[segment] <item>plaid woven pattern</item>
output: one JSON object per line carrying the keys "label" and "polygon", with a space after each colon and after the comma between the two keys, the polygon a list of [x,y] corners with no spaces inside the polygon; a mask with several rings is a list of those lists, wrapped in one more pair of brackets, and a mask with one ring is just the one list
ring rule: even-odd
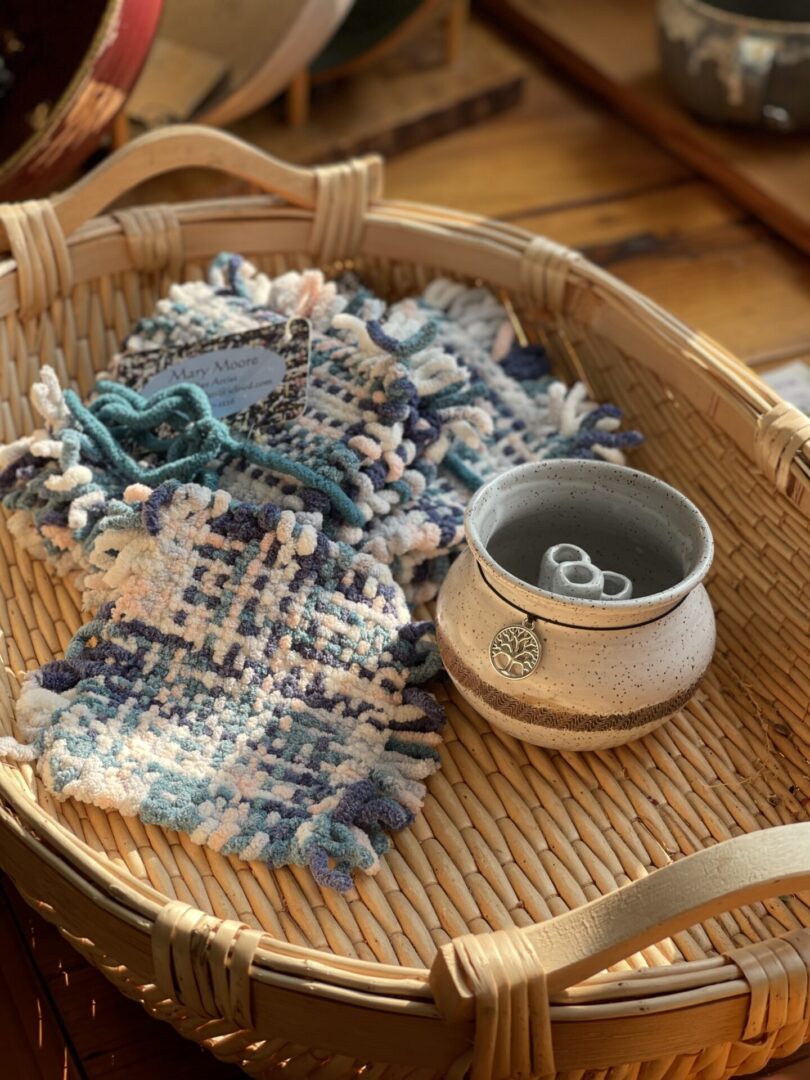
{"label": "plaid woven pattern", "polygon": [[[279,426],[271,413],[254,417],[249,436],[333,478],[351,496],[368,522],[422,495],[451,442],[462,442],[479,452],[491,430],[491,420],[475,403],[475,390],[462,363],[434,341],[436,328],[429,319],[392,311],[383,327],[379,320],[345,313],[348,301],[319,271],[293,272],[271,281],[240,256],[223,253],[211,264],[208,281],[173,286],[167,299],[158,302],[156,314],[139,322],[114,367],[114,376],[137,388],[148,375],[149,351],[155,347],[210,341],[213,337],[254,328],[294,315],[312,318],[312,352],[306,411],[294,425]],[[297,509],[308,509],[305,492],[297,492],[287,482],[274,495]],[[238,457],[225,465],[236,484],[247,469]],[[384,305],[375,301],[366,311],[384,312]],[[327,528],[338,528],[342,522],[323,520]],[[345,538],[356,543],[360,535],[347,533]],[[264,475],[256,478],[266,486],[271,479]]]}
{"label": "plaid woven pattern", "polygon": [[[492,426],[489,417],[473,400],[475,391],[462,364],[432,341],[436,331],[429,320],[393,315],[384,327],[346,314],[343,326],[326,335],[313,328],[312,367],[306,413],[294,424],[278,427],[270,415],[254,424],[245,442],[270,449],[288,462],[315,473],[326,482],[318,487],[286,470],[256,464],[240,453],[226,452],[181,477],[219,485],[250,501],[269,501],[305,513],[331,535],[361,547],[369,523],[418,505],[437,477],[437,467],[452,444],[480,450]],[[70,569],[84,564],[83,550],[98,521],[109,515],[108,500],[117,499],[136,476],[124,473],[95,444],[46,371],[49,428],[23,446],[9,447],[0,462],[0,489],[6,493],[6,505],[21,512],[13,522],[21,541]],[[153,318],[142,321],[127,343],[138,351],[123,354],[115,373],[129,383],[140,384],[151,374],[149,347],[204,341],[229,332],[244,331],[301,311],[321,322],[340,319],[345,300],[317,271],[269,281],[235,256],[221,256],[211,267],[212,284],[199,282],[174,287]],[[139,444],[125,426],[116,432],[123,450],[148,466],[168,466],[165,449],[159,453],[143,438]],[[352,507],[352,521],[334,498],[334,491]],[[281,312],[263,306],[272,300]],[[99,414],[104,402],[89,406]]]}
{"label": "plaid woven pattern", "polygon": [[[598,457],[622,464],[625,451],[641,442],[641,434],[621,429],[621,412],[616,406],[593,403],[581,382],[570,388],[551,374],[548,359],[542,346],[514,347],[512,328],[502,304],[485,288],[471,288],[440,278],[429,285],[420,297],[404,299],[384,311],[387,318],[408,324],[413,332],[424,323],[436,327],[435,343],[455,357],[470,377],[475,407],[485,414],[490,432],[481,449],[457,440],[442,458],[435,478],[421,495],[386,518],[376,517],[365,530],[364,549],[389,565],[412,603],[434,598],[454,554],[464,541],[464,514],[469,496],[483,483],[511,467],[533,461],[564,457]],[[350,276],[342,282],[348,309],[383,315],[382,303],[371,296]]]}
{"label": "plaid woven pattern", "polygon": [[424,625],[412,624],[404,597],[383,566],[333,541],[289,511],[238,504],[227,494],[195,485],[163,485],[123,515],[123,528],[107,529],[96,543],[97,572],[118,595],[73,643],[65,660],[49,664],[28,680],[18,705],[18,720],[47,787],[59,797],[71,796],[189,834],[194,841],[242,858],[309,865],[320,883],[346,889],[353,869],[373,870],[388,843],[386,831],[407,825],[424,798],[423,779],[435,769],[442,710],[429,694],[407,683],[423,659]]}
{"label": "plaid woven pattern", "polygon": [[[581,383],[570,389],[550,375],[542,348],[509,348],[510,330],[503,306],[486,290],[443,280],[432,283],[422,296],[387,306],[348,276],[336,286],[314,270],[270,280],[241,258],[223,253],[211,266],[208,281],[174,286],[153,316],[138,323],[116,368],[117,375],[136,386],[150,374],[150,348],[206,341],[230,332],[242,332],[291,315],[313,318],[312,368],[306,413],[294,424],[280,428],[258,410],[248,439],[321,476],[334,494],[290,474],[255,464],[240,454],[226,453],[184,478],[221,486],[245,501],[269,501],[304,514],[315,526],[388,564],[412,602],[433,598],[451,557],[463,541],[463,514],[469,494],[481,483],[512,465],[550,457],[597,456],[621,462],[624,450],[640,440],[638,433],[620,430],[620,410],[589,401]],[[84,561],[75,545],[84,543],[132,478],[117,474],[109,461],[95,460],[79,425],[69,418],[61,429],[78,428],[81,445],[79,463],[92,469],[92,481],[57,494],[42,485],[61,484],[27,454],[21,463],[0,473],[7,504],[24,512],[12,520],[21,540],[69,569]],[[355,515],[351,522],[335,503],[334,490],[342,493]],[[69,443],[73,462],[74,433],[55,437]],[[160,455],[145,453],[144,461],[160,465]]]}

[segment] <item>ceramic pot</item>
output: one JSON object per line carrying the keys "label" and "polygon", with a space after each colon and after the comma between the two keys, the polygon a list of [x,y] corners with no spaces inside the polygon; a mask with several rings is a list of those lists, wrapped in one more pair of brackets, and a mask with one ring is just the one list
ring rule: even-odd
{"label": "ceramic pot", "polygon": [[[468,546],[452,566],[439,595],[437,610],[438,641],[444,665],[462,695],[497,727],[526,742],[569,750],[596,749],[616,745],[648,733],[689,700],[710,663],[715,643],[714,615],[703,583],[714,553],[710,530],[702,514],[686,497],[660,480],[635,470],[598,461],[560,460],[520,466],[487,483],[470,501],[465,524]],[[631,600],[590,600],[557,595],[536,585],[543,553],[555,543],[580,544],[599,566],[627,575],[635,586]]]}
{"label": "ceramic pot", "polygon": [[658,0],[659,45],[663,69],[673,92],[688,109],[713,121],[766,127],[783,133],[810,129],[810,6],[806,0]]}

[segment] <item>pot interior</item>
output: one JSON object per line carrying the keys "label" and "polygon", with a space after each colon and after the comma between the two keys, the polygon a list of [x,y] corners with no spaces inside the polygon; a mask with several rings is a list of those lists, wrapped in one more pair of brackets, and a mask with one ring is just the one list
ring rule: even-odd
{"label": "pot interior", "polygon": [[585,550],[597,567],[626,575],[633,583],[633,600],[665,593],[684,583],[705,561],[711,545],[707,525],[696,507],[678,492],[650,476],[606,463],[567,461],[518,468],[493,483],[471,507],[470,520],[474,545],[481,544],[491,560],[509,575],[536,589],[542,555],[553,544],[574,544]]}
{"label": "pot interior", "polygon": [[637,520],[632,539],[628,537],[623,521],[592,520],[571,507],[558,507],[553,510],[528,513],[503,526],[494,533],[486,549],[496,562],[514,576],[531,585],[537,585],[541,555],[550,546],[571,540],[587,551],[593,563],[603,570],[613,570],[630,578],[633,583],[633,596],[638,597],[660,593],[677,585],[686,574],[681,553],[668,546],[652,531],[645,528],[646,522]]}

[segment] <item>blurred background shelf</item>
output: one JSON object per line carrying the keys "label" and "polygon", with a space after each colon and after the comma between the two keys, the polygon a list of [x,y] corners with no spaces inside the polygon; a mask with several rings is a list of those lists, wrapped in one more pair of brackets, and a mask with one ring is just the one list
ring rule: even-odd
{"label": "blurred background shelf", "polygon": [[[494,117],[416,146],[387,161],[385,183],[388,196],[442,204],[512,221],[576,248],[664,305],[684,321],[702,329],[748,363],[763,370],[788,361],[810,358],[810,262],[744,208],[635,126],[525,46],[525,38],[502,32],[498,19],[482,23],[474,14],[466,33],[490,35],[524,75],[520,103]],[[244,191],[243,187],[216,174],[188,171],[152,182],[129,196],[131,204],[198,198]],[[233,128],[273,152],[280,153],[272,107]],[[391,57],[375,79],[393,79],[398,57]],[[350,120],[344,117],[331,137],[336,146]],[[599,27],[585,23],[583,38],[598,35]]]}
{"label": "blurred background shelf", "polygon": [[575,3],[560,3],[553,0],[484,0],[483,6],[530,45],[649,132],[658,141],[716,183],[806,253],[810,253],[810,136],[780,136],[710,125],[694,119],[674,102],[664,83],[659,65],[655,25],[655,0],[623,0],[619,3],[606,3],[602,0],[579,0]]}
{"label": "blurred background shelf", "polygon": [[350,64],[341,76],[312,84],[307,120],[291,126],[279,102],[264,108],[232,125],[234,133],[285,159],[308,164],[376,151],[390,157],[420,144],[477,123],[518,104],[526,82],[527,64],[489,28],[474,20],[463,30],[463,48],[447,63],[445,28],[440,25],[429,26],[417,39],[404,42],[384,63],[365,64],[354,72]]}
{"label": "blurred background shelf", "polygon": [[[292,79],[322,50],[352,9],[351,0],[221,0],[162,0],[162,13],[154,48],[151,52],[135,90],[136,105],[130,101],[127,114],[150,123],[203,122],[220,126],[233,122],[260,107],[288,86]],[[178,95],[178,82],[196,80],[197,96]],[[196,59],[195,71],[188,61]]]}

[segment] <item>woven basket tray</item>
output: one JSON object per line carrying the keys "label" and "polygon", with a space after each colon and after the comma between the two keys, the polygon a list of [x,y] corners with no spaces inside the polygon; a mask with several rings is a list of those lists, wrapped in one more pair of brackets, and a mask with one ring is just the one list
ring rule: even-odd
{"label": "woven basket tray", "polygon": [[[27,767],[0,766],[0,862],[29,902],[125,993],[196,1041],[255,1076],[421,1078],[460,1075],[472,1061],[476,1078],[530,1076],[571,1080],[720,1080],[759,1068],[810,1039],[810,893],[810,801],[808,699],[810,423],[720,348],[566,248],[502,223],[381,198],[381,165],[375,158],[309,171],[283,166],[223,134],[177,127],[132,144],[54,201],[0,207],[8,260],[0,264],[0,435],[9,441],[34,426],[26,394],[43,361],[86,394],[127,331],[176,280],[202,275],[208,259],[224,248],[245,253],[269,274],[288,268],[352,266],[388,297],[419,290],[437,273],[482,280],[508,295],[528,333],[546,342],[561,374],[586,378],[597,399],[617,400],[649,439],[632,461],[682,489],[709,517],[718,549],[710,589],[718,619],[719,643],[713,667],[696,698],[656,734],[617,750],[582,755],[544,752],[495,732],[452,691],[439,687],[450,714],[440,772],[431,779],[424,813],[399,836],[376,878],[359,875],[353,893],[322,892],[306,870],[243,863],[194,845],[186,837],[69,800],[54,803]],[[77,594],[16,548],[0,535],[0,620],[4,629],[1,727],[11,730],[18,673],[57,656],[81,622]],[[214,166],[246,178],[276,195],[97,214],[138,182],[181,165]]]}

